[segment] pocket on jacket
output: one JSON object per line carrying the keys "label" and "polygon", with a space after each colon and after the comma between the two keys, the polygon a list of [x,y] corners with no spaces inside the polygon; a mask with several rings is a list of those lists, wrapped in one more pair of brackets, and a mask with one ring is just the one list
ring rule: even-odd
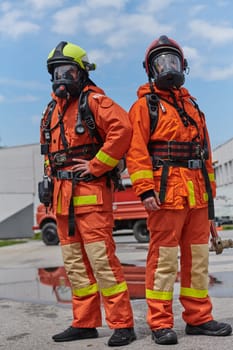
{"label": "pocket on jacket", "polygon": [[112,198],[111,193],[106,191],[104,186],[102,184],[93,182],[87,183],[83,182],[78,184],[75,189],[73,200],[76,215],[77,214],[86,213],[91,211],[95,211],[112,210]]}

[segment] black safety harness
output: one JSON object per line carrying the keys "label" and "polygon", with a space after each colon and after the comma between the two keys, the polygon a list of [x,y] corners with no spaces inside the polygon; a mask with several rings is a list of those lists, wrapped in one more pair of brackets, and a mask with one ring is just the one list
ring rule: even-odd
{"label": "black safety harness", "polygon": [[[161,202],[164,202],[166,193],[168,173],[169,173],[169,167],[182,167],[190,169],[201,169],[204,178],[206,190],[208,195],[208,207],[209,219],[214,219],[214,205],[212,191],[207,169],[206,168],[205,162],[209,157],[208,143],[207,142],[205,128],[204,131],[204,138],[203,145],[199,142],[200,138],[198,127],[196,121],[188,115],[184,108],[179,107],[174,95],[171,90],[171,95],[173,98],[173,103],[161,97],[157,94],[153,93],[146,95],[146,99],[150,117],[150,134],[153,134],[156,128],[158,121],[158,109],[160,104],[162,110],[164,108],[160,100],[162,100],[174,107],[177,111],[185,127],[191,125],[195,126],[197,133],[196,137],[191,142],[179,142],[174,140],[166,141],[156,141],[150,140],[148,146],[148,150],[152,160],[153,170],[156,170],[162,166],[162,171],[161,178],[159,196]],[[203,118],[202,114],[196,102],[192,98],[190,100],[199,113],[200,118]]]}
{"label": "black safety harness", "polygon": [[[98,178],[91,174],[81,178],[81,172],[75,172],[63,169],[76,164],[73,158],[79,158],[87,160],[91,160],[96,154],[103,144],[103,140],[96,127],[94,116],[88,104],[88,96],[91,90],[89,90],[81,93],[78,102],[78,108],[77,123],[75,127],[76,134],[82,134],[87,130],[93,142],[91,143],[78,146],[70,147],[66,138],[65,133],[63,118],[68,107],[68,100],[65,105],[62,114],[58,114],[58,121],[51,129],[51,122],[53,113],[57,102],[53,99],[48,105],[44,118],[42,118],[41,129],[44,135],[45,144],[41,144],[41,155],[47,155],[51,169],[51,175],[60,180],[72,180],[72,193],[76,184],[81,181],[88,182]],[[113,181],[115,189],[122,190],[122,185],[120,175],[116,166],[112,171],[108,172],[102,175],[106,177],[107,185],[111,187],[111,181]],[[60,127],[60,133],[63,146],[63,149],[55,152],[50,152],[51,134],[55,128]],[[74,235],[74,210],[72,196],[71,199],[69,209],[69,234],[70,236]]]}
{"label": "black safety harness", "polygon": [[[65,105],[62,114],[58,114],[58,121],[51,129],[51,122],[53,113],[57,102],[53,99],[49,104],[47,110],[46,118],[42,119],[42,123],[41,127],[44,135],[45,143],[41,145],[41,155],[47,155],[51,169],[52,176],[62,180],[70,180],[74,178],[77,181],[89,181],[96,178],[93,176],[84,177],[80,178],[80,173],[76,173],[71,171],[62,170],[65,168],[76,164],[73,160],[75,158],[80,158],[88,160],[93,158],[101,147],[103,143],[97,130],[93,116],[87,103],[84,109],[84,103],[79,102],[77,119],[80,123],[79,128],[82,124],[83,129],[82,133],[86,132],[82,122],[82,121],[86,122],[87,129],[91,135],[93,142],[91,143],[78,146],[70,147],[66,138],[65,133],[63,119],[68,106],[68,101]],[[63,149],[55,152],[50,152],[51,134],[55,128],[60,127],[60,133],[63,146]],[[85,93],[85,101],[87,101],[87,94],[90,92]],[[92,120],[92,125],[87,121]],[[84,95],[79,98],[80,101],[84,96]],[[96,136],[97,142],[94,140]]]}

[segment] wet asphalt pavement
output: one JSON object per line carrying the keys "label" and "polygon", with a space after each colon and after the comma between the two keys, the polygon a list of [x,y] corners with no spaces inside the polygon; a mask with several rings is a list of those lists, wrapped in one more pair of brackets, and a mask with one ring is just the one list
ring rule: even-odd
{"label": "wet asphalt pavement", "polygon": [[[103,327],[99,328],[99,338],[95,339],[60,343],[56,343],[51,339],[52,335],[61,331],[71,325],[72,315],[70,299],[70,291],[64,281],[64,277],[59,277],[60,289],[55,290],[49,282],[42,278],[41,271],[53,272],[63,265],[59,246],[46,246],[40,241],[31,241],[26,243],[0,248],[0,349],[9,350],[18,350],[77,349],[108,349],[107,342],[112,332],[107,326],[104,320],[104,310],[103,314]],[[175,324],[174,328],[178,335],[179,344],[175,345],[163,346],[155,344],[151,338],[151,334],[146,322],[146,304],[145,299],[139,299],[131,300],[134,312],[137,340],[127,346],[120,347],[122,349],[141,349],[145,350],[154,349],[164,349],[197,350],[212,348],[224,350],[230,350],[233,346],[233,336],[225,337],[190,336],[184,334],[185,325],[181,317],[182,308],[178,300],[179,283],[175,283],[174,308]],[[209,274],[210,278],[209,294],[211,295],[213,304],[213,314],[216,320],[233,324],[233,249],[225,249],[221,255],[210,252]],[[121,235],[115,237],[117,244],[117,254],[121,262],[127,264],[133,264],[144,267],[148,244],[138,244],[132,235],[125,236]],[[233,238],[233,231],[221,231],[222,238]]]}

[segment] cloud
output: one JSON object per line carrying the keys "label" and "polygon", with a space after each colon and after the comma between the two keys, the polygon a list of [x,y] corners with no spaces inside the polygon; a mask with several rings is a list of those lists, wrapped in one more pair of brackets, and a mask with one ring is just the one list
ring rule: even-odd
{"label": "cloud", "polygon": [[191,71],[192,77],[202,77],[203,71],[203,66],[205,62],[205,61],[202,56],[203,55],[200,55],[196,47],[184,46],[183,48],[184,56],[187,60],[188,64],[188,69]]}
{"label": "cloud", "polygon": [[40,124],[41,119],[41,115],[34,115],[31,117],[31,121],[33,125],[37,125]]}
{"label": "cloud", "polygon": [[200,15],[202,12],[203,11],[207,8],[207,5],[201,4],[197,4],[199,5],[195,5],[190,8],[189,13],[190,15],[194,17],[195,16]]}
{"label": "cloud", "polygon": [[199,60],[200,58],[200,56],[196,48],[185,46],[183,48],[184,56],[189,59],[195,60]]}
{"label": "cloud", "polygon": [[191,73],[193,77],[197,77],[203,79],[207,81],[216,81],[227,80],[233,77],[233,63],[229,65],[230,64],[223,63],[220,67],[214,66],[213,62],[210,66],[210,61],[209,56],[204,56],[200,54],[199,53],[197,49],[192,47],[183,47],[184,55],[187,58]]}
{"label": "cloud", "polygon": [[233,77],[233,64],[230,65],[225,67],[221,67],[215,68],[217,67],[213,67],[210,69],[209,70],[206,78],[208,79],[206,80],[214,81],[219,80],[219,81],[223,80],[227,80]]}
{"label": "cloud", "polygon": [[66,0],[54,0],[50,1],[46,0],[25,0],[25,4],[26,6],[30,6],[40,11],[42,10],[46,10],[50,8],[56,8],[61,6],[65,4]]}
{"label": "cloud", "polygon": [[[115,58],[125,56],[123,49],[131,45],[135,45],[139,38],[144,39],[145,35],[149,38],[163,32],[171,32],[173,28],[170,24],[163,24],[158,22],[152,14],[144,12],[140,13],[138,8],[133,6],[131,11],[126,12],[124,6],[131,1],[124,0],[117,2],[110,2],[106,0],[91,0],[84,7],[82,2],[78,5],[57,11],[53,16],[52,31],[58,34],[75,36],[75,38],[80,38],[76,43],[81,45],[83,37],[87,37],[89,45],[94,41],[94,49],[95,53],[94,58],[103,57],[105,61],[109,61],[110,56]],[[106,52],[102,54],[95,49],[97,39],[100,47]],[[110,49],[115,52],[108,54],[108,59],[105,53]],[[153,2],[148,1],[148,6],[152,6]],[[165,1],[167,6],[172,1]]]}
{"label": "cloud", "polygon": [[108,17],[104,22],[102,18],[92,18],[91,21],[85,24],[85,21],[84,23],[85,31],[91,35],[98,36],[96,35],[104,34],[108,33],[115,29],[116,29],[117,26],[114,20],[113,19]]}
{"label": "cloud", "polygon": [[0,95],[0,103],[14,104],[21,103],[31,103],[39,100],[39,97],[37,96],[26,94],[27,95],[23,95],[7,97]]}
{"label": "cloud", "polygon": [[141,13],[149,13],[151,14],[152,12],[157,13],[162,10],[163,10],[168,7],[173,3],[175,3],[175,0],[162,0],[164,1],[158,0],[145,0],[139,5],[138,10],[138,12]]}
{"label": "cloud", "polygon": [[0,103],[4,102],[5,101],[5,97],[2,95],[0,95]]}
{"label": "cloud", "polygon": [[100,8],[101,7],[111,7],[117,9],[121,9],[126,5],[129,0],[119,0],[115,1],[103,0],[90,0],[87,2],[87,6],[91,9],[95,8],[96,9]]}
{"label": "cloud", "polygon": [[107,49],[93,49],[95,50],[90,50],[88,53],[89,60],[92,62],[96,63],[97,61],[97,69],[98,67],[98,62],[101,62],[101,65],[105,64],[110,63],[115,60],[120,59],[123,55],[124,54],[120,51],[121,52],[110,51]]}
{"label": "cloud", "polygon": [[26,103],[24,102],[29,103],[34,102],[39,100],[38,96],[28,95],[21,95],[23,96],[19,96],[13,97],[9,100],[13,103],[23,103],[21,102]]}
{"label": "cloud", "polygon": [[0,84],[4,85],[5,87],[6,85],[8,86],[24,88],[33,89],[45,90],[47,88],[47,84],[43,84],[38,81],[17,80],[7,77],[9,78],[0,78]]}
{"label": "cloud", "polygon": [[[216,45],[223,45],[233,42],[233,27],[228,23],[216,19],[216,23],[198,19],[194,19],[208,14],[209,9],[208,4],[199,4],[187,5],[186,1],[180,0],[178,6],[182,11],[176,19],[175,14],[178,1],[172,0],[121,0],[116,1],[102,0],[81,0],[77,1],[65,0],[23,0],[19,1],[3,1],[0,5],[0,32],[9,38],[17,39],[29,34],[37,34],[40,30],[43,35],[56,35],[61,39],[73,41],[87,50],[90,60],[101,64],[105,63],[109,64],[116,60],[124,62],[131,58],[129,54],[144,54],[144,51],[153,39],[162,34],[170,36],[176,35],[177,39],[187,43],[191,42],[191,46],[184,46],[184,53],[188,60],[192,74],[197,77],[210,77],[220,79],[221,75],[218,68],[222,62],[222,66],[226,66],[224,76],[226,80],[231,74],[230,59],[213,52]],[[27,88],[47,90],[47,87],[31,81],[27,82],[7,79],[1,79],[5,84]],[[214,6],[218,10],[223,6],[231,6],[231,3],[224,0],[217,0]],[[182,35],[179,31],[181,25]],[[25,11],[26,7],[30,11]]]}
{"label": "cloud", "polygon": [[38,32],[40,28],[39,25],[36,24],[26,19],[24,19],[25,15],[25,12],[15,9],[12,8],[6,4],[6,5],[1,8],[3,12],[3,13],[0,17],[0,34],[15,39],[25,34]]}
{"label": "cloud", "polygon": [[82,29],[83,24],[87,18],[88,11],[86,7],[77,6],[73,6],[73,7],[66,8],[58,11],[52,16],[53,22],[51,29],[54,32],[58,34],[62,34],[63,36],[67,35],[78,34],[78,29]]}
{"label": "cloud", "polygon": [[223,45],[232,41],[233,41],[233,27],[222,24],[224,25],[211,24],[206,21],[200,20],[192,20],[194,21],[190,21],[188,25],[191,30],[193,35],[203,39],[203,40],[207,40],[214,45],[218,45],[221,44]]}

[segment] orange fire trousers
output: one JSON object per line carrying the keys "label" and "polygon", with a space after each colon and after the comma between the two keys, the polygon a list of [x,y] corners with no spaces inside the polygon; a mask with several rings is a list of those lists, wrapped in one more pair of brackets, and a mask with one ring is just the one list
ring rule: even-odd
{"label": "orange fire trousers", "polygon": [[75,232],[74,236],[69,236],[68,229],[68,216],[57,215],[57,226],[63,257],[65,269],[72,287],[73,327],[88,328],[94,328],[102,325],[101,306],[101,300],[104,306],[106,322],[111,329],[133,327],[133,315],[127,285],[123,273],[122,267],[115,253],[115,244],[112,235],[113,218],[112,213],[106,212],[91,212],[86,214],[75,215]]}
{"label": "orange fire trousers", "polygon": [[[147,258],[146,281],[146,296],[148,307],[147,321],[151,329],[172,328],[174,324],[174,320],[172,308],[173,294],[173,290],[178,270],[178,265],[180,265],[180,274],[181,278],[179,299],[184,308],[182,315],[184,321],[192,325],[196,325],[204,323],[213,319],[211,312],[212,308],[211,300],[208,295],[208,265],[210,224],[208,218],[208,208],[190,209],[187,204],[183,209],[161,209],[157,211],[149,213],[148,224],[150,232],[150,238],[149,249]],[[178,259],[180,254],[180,262]]]}

